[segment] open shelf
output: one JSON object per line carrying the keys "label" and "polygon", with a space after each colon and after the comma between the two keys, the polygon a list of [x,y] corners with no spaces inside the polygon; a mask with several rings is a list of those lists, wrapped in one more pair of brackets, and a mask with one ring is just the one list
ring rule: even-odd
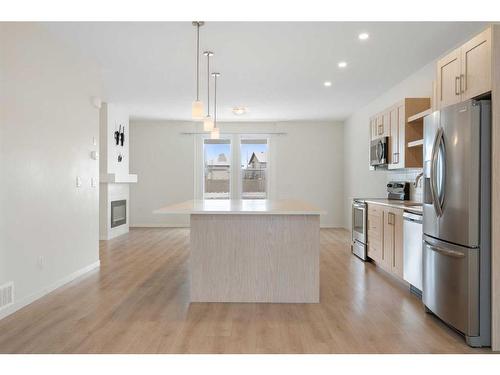
{"label": "open shelf", "polygon": [[420,140],[411,141],[413,142],[408,142],[407,147],[410,148],[420,146],[424,145],[423,144],[423,139],[418,139]]}
{"label": "open shelf", "polygon": [[415,122],[422,119],[426,116],[432,113],[432,109],[430,108],[426,110],[409,117],[408,118],[407,122],[410,123]]}

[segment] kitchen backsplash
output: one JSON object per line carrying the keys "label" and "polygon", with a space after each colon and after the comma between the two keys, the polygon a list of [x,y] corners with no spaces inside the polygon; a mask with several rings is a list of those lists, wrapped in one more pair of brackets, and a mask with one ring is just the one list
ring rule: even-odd
{"label": "kitchen backsplash", "polygon": [[388,181],[405,181],[410,183],[410,199],[415,201],[422,202],[423,192],[422,183],[423,185],[423,179],[420,179],[417,188],[413,185],[418,174],[422,172],[422,169],[418,168],[412,169],[405,169],[390,171],[389,170],[387,175]]}

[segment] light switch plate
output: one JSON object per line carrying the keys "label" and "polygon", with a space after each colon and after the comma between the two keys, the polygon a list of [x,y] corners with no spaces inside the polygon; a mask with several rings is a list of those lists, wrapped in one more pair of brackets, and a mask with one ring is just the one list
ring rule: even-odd
{"label": "light switch plate", "polygon": [[92,138],[92,143],[95,147],[97,144],[97,140],[95,136],[93,137]]}
{"label": "light switch plate", "polygon": [[76,179],[76,187],[78,188],[82,186],[82,181],[81,177],[77,176]]}
{"label": "light switch plate", "polygon": [[99,158],[99,153],[96,151],[91,151],[91,158],[94,160],[98,160]]}
{"label": "light switch plate", "polygon": [[91,187],[96,187],[97,183],[96,178],[92,177],[91,180]]}

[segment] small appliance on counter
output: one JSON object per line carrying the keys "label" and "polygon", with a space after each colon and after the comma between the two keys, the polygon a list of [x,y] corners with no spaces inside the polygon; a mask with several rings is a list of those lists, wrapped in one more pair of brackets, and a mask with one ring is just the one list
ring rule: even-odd
{"label": "small appliance on counter", "polygon": [[392,181],[387,184],[387,190],[388,194],[387,199],[402,200],[409,200],[410,198],[410,186],[409,182],[406,182]]}

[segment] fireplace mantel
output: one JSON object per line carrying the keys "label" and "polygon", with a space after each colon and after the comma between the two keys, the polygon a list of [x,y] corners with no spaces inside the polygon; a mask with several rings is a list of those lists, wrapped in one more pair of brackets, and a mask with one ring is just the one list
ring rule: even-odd
{"label": "fireplace mantel", "polygon": [[137,174],[119,174],[109,173],[107,174],[101,174],[100,177],[100,183],[105,184],[126,184],[137,183],[138,179],[138,178]]}

